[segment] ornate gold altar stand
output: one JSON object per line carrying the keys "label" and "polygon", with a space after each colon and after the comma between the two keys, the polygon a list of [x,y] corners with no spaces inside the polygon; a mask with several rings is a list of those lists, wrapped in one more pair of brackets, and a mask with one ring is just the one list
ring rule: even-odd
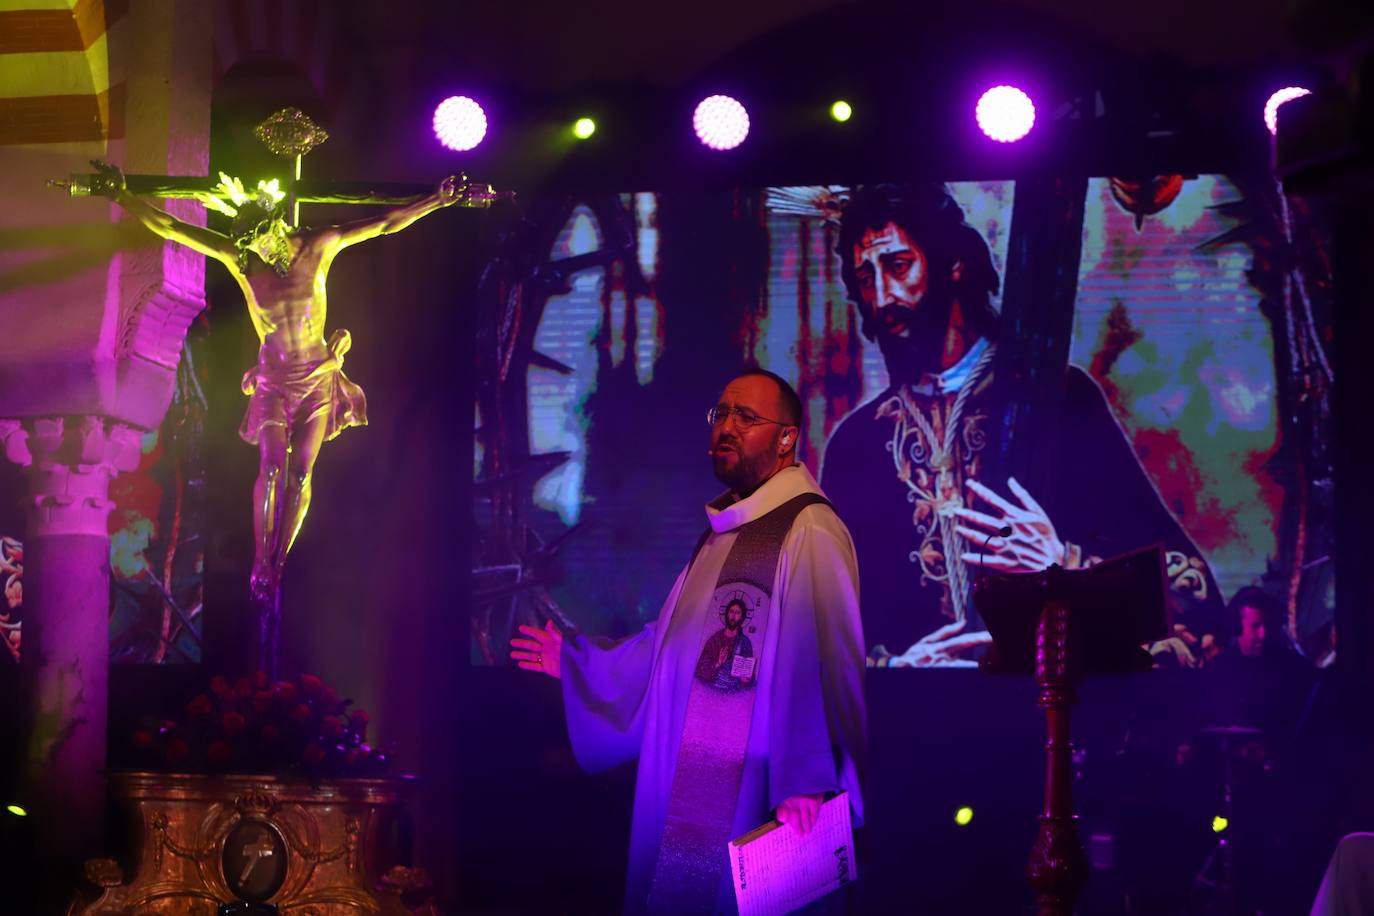
{"label": "ornate gold altar stand", "polygon": [[220,912],[274,912],[304,916],[354,916],[358,913],[437,916],[438,910],[425,898],[426,879],[418,869],[391,868],[385,834],[412,782],[405,778],[344,778],[315,785],[287,782],[272,776],[210,775],[132,772],[110,774],[114,797],[133,808],[138,834],[135,874],[127,885],[114,859],[88,861],[86,879],[102,889],[93,902],[76,901],[68,916],[113,916],[117,914],[163,914],[181,916],[215,916]]}

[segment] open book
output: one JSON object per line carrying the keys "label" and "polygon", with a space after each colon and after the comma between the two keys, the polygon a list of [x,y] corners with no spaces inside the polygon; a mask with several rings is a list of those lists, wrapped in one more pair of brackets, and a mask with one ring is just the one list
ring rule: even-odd
{"label": "open book", "polygon": [[814,828],[804,837],[793,827],[772,821],[730,842],[728,848],[737,902],[741,916],[767,916],[791,912],[853,881],[857,877],[849,799],[845,791],[823,803]]}

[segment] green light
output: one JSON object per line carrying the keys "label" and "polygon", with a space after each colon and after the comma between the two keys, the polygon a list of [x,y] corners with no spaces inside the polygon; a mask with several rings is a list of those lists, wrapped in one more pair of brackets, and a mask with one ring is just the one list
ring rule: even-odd
{"label": "green light", "polygon": [[16,816],[23,817],[27,817],[27,811],[22,807],[16,804],[10,804],[5,808],[8,812]]}
{"label": "green light", "polygon": [[838,122],[847,122],[852,116],[853,111],[851,105],[846,101],[842,100],[838,100],[831,105],[830,110],[831,117]]}
{"label": "green light", "polygon": [[1229,822],[1227,818],[1218,815],[1213,817],[1212,824],[1212,831],[1219,834],[1225,831],[1229,827]]}
{"label": "green light", "polygon": [[591,137],[596,131],[596,125],[594,120],[588,117],[584,117],[577,119],[573,126],[573,135],[579,139],[586,139]]}
{"label": "green light", "polygon": [[960,808],[956,811],[954,819],[956,824],[960,826],[966,826],[971,823],[974,813],[971,807],[965,806]]}

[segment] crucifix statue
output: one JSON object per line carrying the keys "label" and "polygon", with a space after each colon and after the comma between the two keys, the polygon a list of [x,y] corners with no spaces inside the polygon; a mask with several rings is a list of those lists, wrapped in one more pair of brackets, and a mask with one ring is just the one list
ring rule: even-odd
{"label": "crucifix statue", "polygon": [[[300,530],[311,500],[311,474],[321,446],[348,427],[367,424],[364,391],[344,375],[342,365],[352,337],[338,328],[326,339],[326,278],[335,257],[351,245],[403,230],[425,215],[449,206],[487,207],[500,196],[485,186],[451,175],[432,190],[423,186],[338,185],[310,187],[299,182],[301,157],[328,136],[300,112],[288,108],[259,125],[256,133],[276,154],[295,158],[295,168],[284,190],[278,180],[260,182],[252,192],[224,173],[216,186],[207,177],[125,176],[117,167],[96,161],[97,174],[61,183],[75,196],[96,194],[110,197],[155,234],[222,262],[240,286],[260,344],[257,364],[244,375],[242,388],[250,400],[239,432],[242,438],[259,449],[259,470],[253,493],[255,552],[249,590],[260,620],[259,665],[275,678],[277,665],[281,578],[285,560]],[[295,226],[297,206],[300,201],[394,205],[378,216],[347,223],[310,228]],[[234,218],[228,234],[187,223],[141,200],[142,196],[195,198]]]}

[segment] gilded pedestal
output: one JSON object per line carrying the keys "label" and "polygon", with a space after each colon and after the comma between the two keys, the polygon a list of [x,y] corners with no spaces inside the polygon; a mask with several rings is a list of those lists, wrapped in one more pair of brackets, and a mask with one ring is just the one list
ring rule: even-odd
{"label": "gilded pedestal", "polygon": [[247,901],[275,906],[279,913],[303,916],[352,916],[359,913],[398,914],[437,913],[429,903],[414,900],[424,881],[412,870],[396,869],[383,880],[382,870],[390,864],[392,850],[385,848],[384,832],[409,787],[408,780],[392,778],[340,779],[315,786],[266,776],[217,776],[134,772],[110,775],[113,795],[132,808],[137,822],[136,872],[129,883],[120,883],[119,869],[109,859],[88,863],[87,878],[104,889],[96,901],[72,906],[71,916],[108,916],[125,913],[214,916],[221,905]]}

